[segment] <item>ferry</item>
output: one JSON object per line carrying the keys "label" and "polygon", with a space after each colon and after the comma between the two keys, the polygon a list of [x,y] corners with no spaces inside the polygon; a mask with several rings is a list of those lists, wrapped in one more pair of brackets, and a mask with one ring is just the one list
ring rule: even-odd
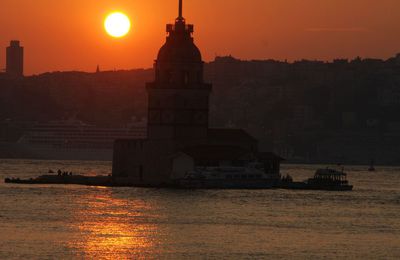
{"label": "ferry", "polygon": [[309,178],[309,179],[303,182],[293,182],[291,176],[290,178],[286,178],[281,181],[280,187],[286,189],[293,189],[312,190],[316,190],[339,191],[350,191],[353,189],[353,185],[350,185],[347,179],[347,174],[342,171],[327,168],[325,169],[318,169],[315,174],[313,178]]}
{"label": "ferry", "polygon": [[308,179],[307,184],[308,188],[311,189],[321,189],[343,191],[352,190],[353,186],[349,184],[348,180],[347,179],[347,174],[342,171],[338,171],[333,169],[326,168],[328,169],[321,169],[317,170],[313,178]]}
{"label": "ferry", "polygon": [[59,121],[52,121],[44,123],[37,123],[25,131],[25,133],[14,143],[8,143],[7,148],[14,158],[42,159],[59,160],[90,160],[107,161],[112,160],[113,150],[113,144],[116,139],[142,139],[146,137],[147,133],[147,126],[146,122],[141,122],[133,123],[124,127],[100,127],[84,123],[78,120],[63,120]]}
{"label": "ferry", "polygon": [[197,167],[194,171],[190,172],[182,179],[176,181],[175,183],[178,188],[191,189],[268,189],[275,188],[280,179],[280,174],[267,174],[260,164],[253,164],[245,167]]}

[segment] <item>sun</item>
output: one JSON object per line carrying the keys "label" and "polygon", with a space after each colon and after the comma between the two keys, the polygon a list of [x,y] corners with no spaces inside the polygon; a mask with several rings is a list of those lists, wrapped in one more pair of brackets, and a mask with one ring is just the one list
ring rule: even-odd
{"label": "sun", "polygon": [[106,31],[109,35],[113,37],[118,38],[125,36],[128,34],[131,28],[131,24],[130,20],[128,16],[121,12],[113,12],[107,16],[104,22],[104,27]]}

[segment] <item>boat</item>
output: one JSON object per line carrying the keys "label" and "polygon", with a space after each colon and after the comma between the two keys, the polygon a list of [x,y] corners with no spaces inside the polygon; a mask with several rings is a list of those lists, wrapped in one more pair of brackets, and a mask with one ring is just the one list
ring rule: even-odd
{"label": "boat", "polygon": [[89,160],[108,161],[112,160],[114,140],[119,139],[142,139],[146,137],[147,133],[146,122],[135,122],[123,127],[101,127],[87,124],[78,120],[71,119],[69,120],[52,121],[43,123],[34,123],[31,127],[27,128],[17,141],[6,146],[1,143],[1,147],[6,147],[7,153],[13,158],[45,159],[56,160]]}
{"label": "boat", "polygon": [[315,174],[313,178],[309,178],[309,179],[303,182],[294,182],[290,180],[282,180],[280,184],[280,188],[289,189],[315,190],[340,191],[350,191],[353,189],[353,185],[350,185],[347,179],[347,174],[342,171],[327,168],[325,169],[318,169]]}
{"label": "boat", "polygon": [[257,164],[253,164],[245,167],[197,167],[194,171],[188,172],[184,178],[175,181],[175,185],[177,188],[190,189],[268,189],[275,188],[279,182],[280,176],[276,174],[267,174],[261,166]]}
{"label": "boat", "polygon": [[375,164],[374,160],[371,160],[370,166],[368,170],[369,172],[373,172],[376,171],[374,164]]}
{"label": "boat", "polygon": [[318,169],[315,174],[313,178],[308,179],[307,184],[308,189],[317,189],[343,191],[352,190],[354,186],[350,185],[347,179],[347,174],[342,171],[338,171],[333,169],[325,168],[327,169]]}

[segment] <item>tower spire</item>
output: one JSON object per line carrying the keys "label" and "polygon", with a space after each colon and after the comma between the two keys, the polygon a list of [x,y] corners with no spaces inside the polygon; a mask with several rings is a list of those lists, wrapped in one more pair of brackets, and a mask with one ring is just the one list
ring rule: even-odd
{"label": "tower spire", "polygon": [[183,0],[179,0],[179,15],[178,19],[183,19]]}

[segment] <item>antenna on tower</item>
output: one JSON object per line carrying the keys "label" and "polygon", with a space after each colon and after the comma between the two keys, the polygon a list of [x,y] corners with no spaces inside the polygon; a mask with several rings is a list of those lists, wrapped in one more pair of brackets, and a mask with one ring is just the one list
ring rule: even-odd
{"label": "antenna on tower", "polygon": [[183,19],[183,0],[179,0],[179,17],[177,18],[182,19]]}

